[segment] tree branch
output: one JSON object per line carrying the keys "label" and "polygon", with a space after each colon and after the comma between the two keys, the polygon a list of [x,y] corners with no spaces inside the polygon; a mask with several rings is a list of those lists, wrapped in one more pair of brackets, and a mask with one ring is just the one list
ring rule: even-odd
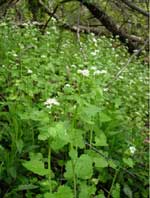
{"label": "tree branch", "polygon": [[132,52],[139,47],[139,44],[143,43],[143,40],[137,36],[129,35],[125,30],[121,29],[120,28],[118,24],[116,24],[116,22],[112,20],[112,18],[105,13],[101,8],[101,7],[89,2],[90,1],[82,0],[77,0],[77,1],[82,3],[91,13],[94,17],[98,19],[106,28],[109,31],[115,36],[119,35],[119,40],[123,43],[128,46],[128,50],[130,53],[134,53]]}
{"label": "tree branch", "polygon": [[150,13],[145,11],[145,10],[142,9],[138,7],[138,6],[131,2],[127,0],[121,0],[122,2],[132,9],[138,12],[147,17],[150,17]]}

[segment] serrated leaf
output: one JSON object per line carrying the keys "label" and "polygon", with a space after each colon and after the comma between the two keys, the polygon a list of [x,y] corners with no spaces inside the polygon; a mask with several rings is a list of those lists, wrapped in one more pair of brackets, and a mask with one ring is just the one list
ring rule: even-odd
{"label": "serrated leaf", "polygon": [[100,134],[95,136],[95,144],[93,145],[98,146],[108,146],[107,141],[107,139],[104,133],[100,132]]}
{"label": "serrated leaf", "polygon": [[82,154],[84,155],[81,155],[78,159],[76,163],[75,170],[75,172],[78,178],[84,179],[88,179],[91,178],[91,177],[93,173],[92,160],[87,154]]}
{"label": "serrated leaf", "polygon": [[95,167],[99,168],[103,168],[108,167],[108,163],[106,159],[104,157],[100,156],[96,158],[94,158],[95,166]]}

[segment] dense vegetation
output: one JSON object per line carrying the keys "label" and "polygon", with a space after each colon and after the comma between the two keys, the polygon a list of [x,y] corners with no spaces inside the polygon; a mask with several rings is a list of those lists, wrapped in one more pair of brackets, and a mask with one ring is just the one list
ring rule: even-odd
{"label": "dense vegetation", "polygon": [[[95,35],[94,33],[82,34],[77,30],[77,34],[72,30],[65,17],[60,23],[53,14],[44,28],[39,21],[31,21],[29,16],[23,21],[16,22],[18,11],[18,6],[17,9],[12,8],[7,16],[1,18],[0,25],[0,197],[5,198],[109,198],[148,198],[148,146],[149,142],[148,135],[148,72],[147,53],[142,42],[140,56],[136,56],[139,49],[130,55],[126,45],[122,45],[118,36],[104,35]],[[36,13],[34,20],[39,18],[45,20],[44,14]],[[17,5],[27,14],[27,7],[20,7],[25,4]],[[115,14],[108,5],[109,12]],[[19,1],[7,1],[12,4]],[[33,9],[35,4],[30,7],[34,15]],[[67,8],[71,12],[68,4],[63,11]],[[59,9],[57,15],[62,16]],[[146,36],[143,30],[142,35]],[[138,20],[143,20],[141,16]],[[84,16],[81,17],[84,22]],[[102,6],[106,5],[105,1]]]}
{"label": "dense vegetation", "polygon": [[135,58],[126,68],[124,72],[115,79],[114,77],[126,63],[129,59],[129,55],[124,47],[113,48],[113,45],[119,42],[105,37],[97,38],[92,34],[81,37],[81,43],[76,42],[76,36],[66,31],[60,32],[53,22],[45,35],[41,35],[34,25],[27,25],[26,28],[21,29],[8,23],[1,23],[0,28],[1,39],[0,46],[1,65],[0,74],[1,105],[0,122],[1,131],[0,138],[0,163],[1,197],[43,197],[47,198],[54,197],[64,197],[68,198],[75,197],[85,198],[90,197],[100,198],[105,197],[148,197],[148,161],[148,148],[144,142],[146,136],[144,124],[147,108],[146,101],[147,68],[140,59]]}

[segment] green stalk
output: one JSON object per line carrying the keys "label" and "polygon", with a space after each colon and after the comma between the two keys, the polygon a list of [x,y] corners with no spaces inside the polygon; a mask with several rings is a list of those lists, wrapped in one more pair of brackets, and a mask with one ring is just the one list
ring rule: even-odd
{"label": "green stalk", "polygon": [[74,194],[74,198],[77,198],[77,185],[75,171],[75,166],[73,160],[72,161],[73,175],[73,180]]}
{"label": "green stalk", "polygon": [[52,193],[52,186],[51,182],[52,184],[51,179],[51,149],[50,144],[50,140],[49,138],[48,147],[48,169],[49,173],[48,178],[50,186],[50,193]]}
{"label": "green stalk", "polygon": [[93,131],[94,130],[90,129],[90,145],[92,145],[93,135]]}
{"label": "green stalk", "polygon": [[118,168],[115,173],[111,186],[110,190],[109,191],[107,198],[110,198],[111,194],[112,191],[116,180],[117,176],[119,172],[119,168]]}

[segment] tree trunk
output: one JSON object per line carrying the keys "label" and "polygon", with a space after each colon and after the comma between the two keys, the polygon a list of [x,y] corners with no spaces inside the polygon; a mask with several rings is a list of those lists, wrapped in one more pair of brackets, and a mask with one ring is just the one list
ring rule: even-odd
{"label": "tree trunk", "polygon": [[132,54],[135,49],[139,48],[139,45],[144,42],[143,41],[142,39],[136,36],[130,35],[124,30],[119,28],[119,26],[113,21],[111,17],[106,14],[101,8],[102,7],[97,6],[92,3],[88,2],[84,0],[77,0],[80,2],[90,11],[92,15],[100,21],[106,28],[108,30],[114,35],[112,36],[119,36],[119,40],[127,46],[128,46],[128,51]]}

